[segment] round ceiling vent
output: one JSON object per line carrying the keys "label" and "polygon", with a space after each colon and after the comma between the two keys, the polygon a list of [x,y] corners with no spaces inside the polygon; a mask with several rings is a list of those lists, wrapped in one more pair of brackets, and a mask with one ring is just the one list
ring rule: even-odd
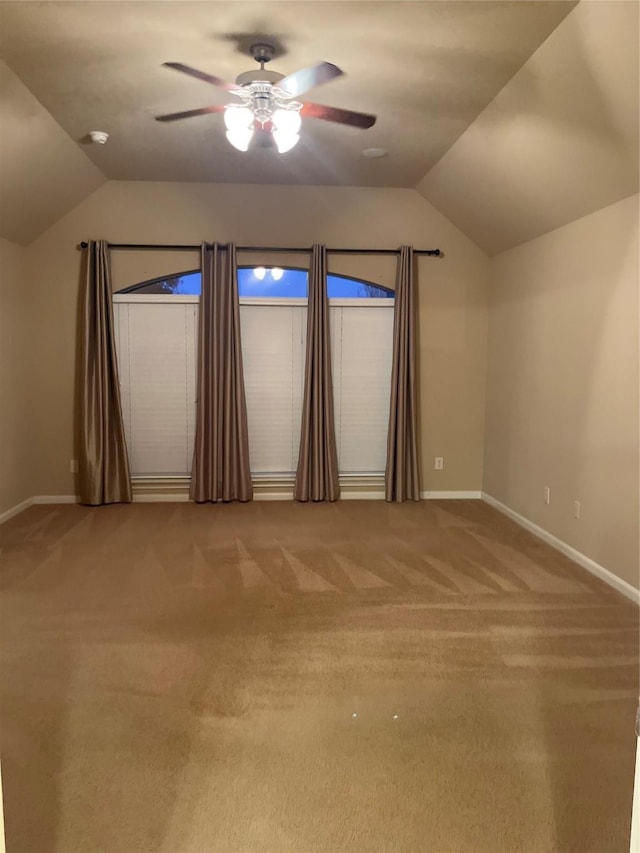
{"label": "round ceiling vent", "polygon": [[362,156],[366,158],[373,159],[381,158],[386,157],[389,153],[387,149],[381,148],[367,148],[362,151]]}

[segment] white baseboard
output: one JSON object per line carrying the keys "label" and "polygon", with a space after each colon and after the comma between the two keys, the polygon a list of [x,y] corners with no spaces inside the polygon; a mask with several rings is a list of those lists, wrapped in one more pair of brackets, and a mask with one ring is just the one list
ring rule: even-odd
{"label": "white baseboard", "polygon": [[293,501],[293,492],[278,492],[258,491],[254,491],[253,497],[253,501]]}
{"label": "white baseboard", "polygon": [[[188,494],[155,492],[147,494],[134,494],[133,502],[185,502],[190,500]],[[421,493],[421,498],[441,500],[450,499],[481,499],[482,493],[478,491],[428,491]],[[379,490],[373,491],[351,491],[342,489],[339,500],[385,500],[384,491]],[[294,501],[293,492],[271,491],[262,491],[254,490],[253,501]]]}
{"label": "white baseboard", "polygon": [[33,505],[44,504],[70,504],[79,502],[79,497],[72,495],[41,495],[31,497],[0,514],[0,524],[4,523]]}
{"label": "white baseboard", "polygon": [[[422,499],[446,500],[451,499],[455,500],[468,499],[481,499],[482,493],[479,491],[427,491],[419,493]],[[385,496],[384,491],[380,490],[372,491],[349,491],[342,489],[339,500],[384,500]],[[259,492],[254,494],[253,500],[293,500],[293,493],[287,493]]]}
{"label": "white baseboard", "polygon": [[[155,493],[153,494],[146,494],[134,495],[133,501],[135,503],[178,502],[190,502],[189,494],[177,494]],[[255,492],[252,499],[254,502],[267,501],[294,501],[293,493],[273,492]],[[347,492],[340,495],[340,500],[384,500],[384,494],[376,492]]]}
{"label": "white baseboard", "polygon": [[[364,491],[360,492],[356,491],[342,491],[338,500],[384,500],[384,493],[377,491]],[[293,493],[273,492],[255,492],[253,498],[254,501],[294,501]]]}
{"label": "white baseboard", "polygon": [[624,595],[635,603],[640,605],[640,591],[608,570],[574,548],[508,507],[487,493],[482,492],[482,500],[502,513],[533,534]]}
{"label": "white baseboard", "polygon": [[[79,502],[79,497],[72,495],[40,495],[29,498],[0,514],[0,525],[35,504],[70,504]],[[133,494],[133,502],[138,503],[173,502],[186,502],[190,500],[188,492],[156,492]],[[452,499],[480,499],[483,494],[479,491],[426,491],[421,493],[421,499],[445,500]],[[339,500],[384,500],[384,490],[366,491],[351,491],[343,489]],[[254,491],[253,501],[293,501],[293,492],[265,491]]]}
{"label": "white baseboard", "polygon": [[72,504],[79,503],[79,496],[71,495],[40,495],[32,498],[32,504]]}
{"label": "white baseboard", "polygon": [[34,503],[34,498],[29,498],[3,512],[0,516],[0,524],[4,523],[28,508]]}
{"label": "white baseboard", "polygon": [[632,805],[631,832],[630,849],[631,853],[640,850],[640,736],[636,744],[636,753],[635,774],[634,789]]}
{"label": "white baseboard", "polygon": [[420,493],[421,499],[438,500],[446,500],[481,499],[483,492],[474,490],[466,491],[462,491],[424,491]]}
{"label": "white baseboard", "polygon": [[134,492],[132,499],[132,503],[157,503],[164,502],[175,503],[190,502],[189,493],[149,493],[135,494]]}
{"label": "white baseboard", "polygon": [[[480,499],[482,493],[478,491],[430,491],[421,493],[421,498],[441,500],[450,499]],[[156,493],[134,495],[133,502],[185,502],[190,500],[188,494],[173,494],[156,492]],[[348,491],[343,489],[338,500],[385,500],[384,491]],[[294,501],[293,492],[265,491],[254,491],[253,501]]]}
{"label": "white baseboard", "polygon": [[383,490],[369,491],[350,491],[342,490],[340,496],[340,500],[384,500],[385,496]]}

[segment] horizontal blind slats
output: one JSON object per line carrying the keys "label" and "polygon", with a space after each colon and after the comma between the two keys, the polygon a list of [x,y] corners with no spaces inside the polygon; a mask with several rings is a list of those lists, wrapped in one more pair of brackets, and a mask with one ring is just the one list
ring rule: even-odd
{"label": "horizontal blind slats", "polygon": [[340,473],[377,473],[385,470],[389,407],[393,320],[393,312],[385,307],[333,307],[332,312],[340,312],[340,317],[335,317],[332,328],[339,332],[332,343],[334,348],[333,362],[337,377],[334,390]]}
{"label": "horizontal blind slats", "polygon": [[[195,429],[198,304],[165,302],[113,304],[124,423],[133,476],[188,476],[191,470]],[[255,475],[292,474],[297,467],[303,391],[306,329],[306,305],[240,305],[244,373],[248,416],[251,471]],[[388,416],[392,346],[393,310],[369,304],[365,306],[330,306],[336,433],[341,474],[384,472]]]}
{"label": "horizontal blind slats", "polygon": [[198,306],[186,304],[138,304],[118,305],[117,318],[119,332],[116,336],[126,435],[132,476],[155,475],[184,475],[190,472],[195,421],[195,316]]}
{"label": "horizontal blind slats", "polygon": [[242,337],[243,364],[248,421],[250,462],[251,471],[255,474],[280,473],[292,473],[296,469],[297,462],[302,400],[302,389],[304,346],[304,320],[307,312],[305,306],[273,306],[241,305],[240,310]]}

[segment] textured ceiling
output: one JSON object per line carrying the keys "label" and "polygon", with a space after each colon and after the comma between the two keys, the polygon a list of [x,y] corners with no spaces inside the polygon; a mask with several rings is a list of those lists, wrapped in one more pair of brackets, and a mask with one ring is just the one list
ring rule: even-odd
{"label": "textured ceiling", "polygon": [[[111,138],[105,147],[84,145],[85,152],[108,179],[143,180],[325,184],[414,187],[570,11],[576,2],[471,2],[440,0],[425,2],[3,2],[0,50],[5,61],[74,141],[80,143],[94,129],[109,131]],[[284,156],[270,149],[239,153],[226,142],[221,115],[211,115],[166,125],[155,123],[153,115],[233,100],[226,92],[162,67],[163,61],[180,61],[231,81],[240,73],[256,66],[245,50],[252,41],[265,38],[278,44],[280,56],[270,66],[286,74],[324,59],[339,65],[347,75],[307,94],[309,100],[378,114],[376,127],[363,131],[307,118],[298,147]],[[389,157],[373,161],[361,157],[363,147],[388,148]]]}
{"label": "textured ceiling", "polygon": [[[489,254],[495,254],[638,191],[638,0],[569,0],[497,0],[413,0],[409,2],[195,2],[17,2],[0,0],[0,105],[0,235],[28,243],[106,179],[235,183],[414,187]],[[255,66],[247,51],[253,40],[271,41],[278,50],[272,68],[285,74],[324,59],[340,66],[346,75],[307,93],[304,99],[378,114],[378,123],[367,132],[307,118],[298,147],[283,156],[269,149],[239,153],[227,143],[219,113],[167,125],[154,122],[154,115],[233,100],[225,91],[162,67],[164,61],[181,61],[230,81]],[[90,130],[105,130],[111,135],[106,147],[86,143]],[[367,161],[360,154],[368,146],[389,149],[387,158]]]}

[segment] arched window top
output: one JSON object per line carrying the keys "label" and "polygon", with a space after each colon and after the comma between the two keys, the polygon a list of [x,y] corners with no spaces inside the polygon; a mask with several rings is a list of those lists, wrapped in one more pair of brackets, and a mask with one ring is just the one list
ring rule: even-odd
{"label": "arched window top", "polygon": [[[238,285],[240,297],[278,298],[306,298],[308,274],[305,269],[270,266],[244,266],[238,268]],[[118,294],[157,295],[199,295],[201,291],[201,274],[199,269],[156,278],[129,286],[118,291]],[[373,283],[345,276],[329,274],[327,280],[328,298],[394,298],[394,291]]]}
{"label": "arched window top", "polygon": [[158,295],[201,295],[201,270],[192,270],[152,279],[137,283],[118,290],[117,294]]}
{"label": "arched window top", "polygon": [[327,277],[328,298],[394,298],[395,292],[391,289],[362,280],[344,276],[329,274]]}

